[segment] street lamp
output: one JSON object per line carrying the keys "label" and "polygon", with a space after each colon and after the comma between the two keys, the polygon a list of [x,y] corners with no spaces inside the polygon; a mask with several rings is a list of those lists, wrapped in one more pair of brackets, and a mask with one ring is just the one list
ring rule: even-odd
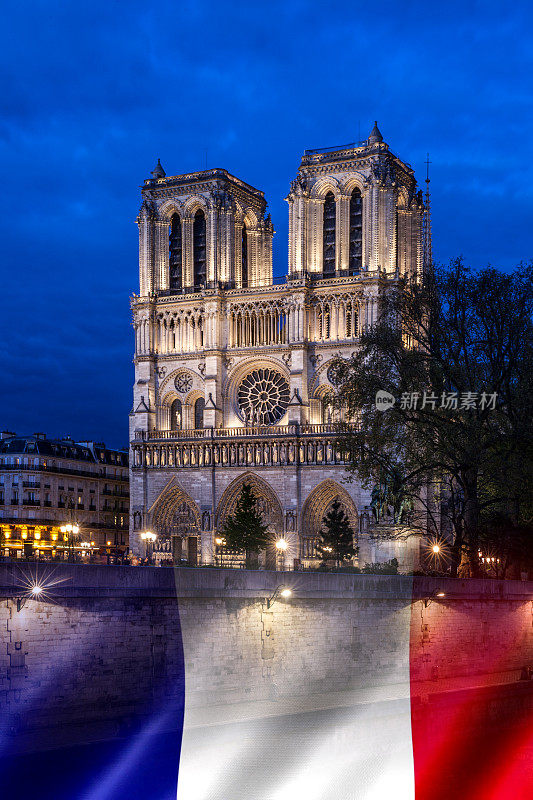
{"label": "street lamp", "polygon": [[217,564],[220,558],[220,565],[222,568],[222,548],[226,545],[226,540],[221,537],[215,537],[215,560]]}
{"label": "street lamp", "polygon": [[436,589],[432,594],[425,598],[423,598],[424,606],[427,609],[432,601],[438,598],[442,599],[447,596],[444,591],[440,589]]}
{"label": "street lamp", "polygon": [[284,571],[285,567],[285,553],[288,547],[288,542],[283,538],[281,538],[276,541],[276,547],[278,555],[278,564],[280,571]]}
{"label": "street lamp", "polygon": [[276,587],[274,592],[267,600],[267,609],[270,609],[273,604],[279,597],[288,598],[292,595],[292,590],[286,586],[280,585]]}
{"label": "street lamp", "polygon": [[68,523],[60,527],[60,532],[67,536],[67,545],[69,552],[69,560],[71,559],[73,547],[77,536],[78,536],[80,529],[78,525],[70,523]]}
{"label": "street lamp", "polygon": [[146,556],[150,565],[152,561],[152,551],[153,545],[157,537],[156,534],[150,531],[145,531],[140,534],[140,538],[145,542],[146,550]]}

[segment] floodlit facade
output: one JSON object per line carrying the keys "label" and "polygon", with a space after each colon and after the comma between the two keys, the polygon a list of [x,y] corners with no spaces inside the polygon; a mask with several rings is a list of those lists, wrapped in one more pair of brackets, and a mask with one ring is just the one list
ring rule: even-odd
{"label": "floodlit facade", "polygon": [[[226,518],[234,509],[243,482],[251,483],[272,533],[272,544],[263,555],[265,567],[314,564],[315,544],[323,518],[334,499],[340,499],[358,539],[360,565],[397,557],[405,567],[417,562],[419,542],[416,536],[387,542],[373,535],[369,493],[355,481],[347,483],[344,466],[334,446],[334,421],[325,399],[332,386],[331,362],[338,353],[348,358],[357,347],[361,331],[376,320],[382,293],[400,274],[421,274],[424,261],[424,204],[411,167],[392,153],[376,125],[365,142],[305,152],[287,197],[289,209],[289,264],[286,278],[272,278],[272,225],[263,193],[220,168],[167,178],[160,162],[142,188],[142,205],[138,216],[140,292],[132,298],[135,351],[134,401],[130,421],[130,546],[135,553],[145,553],[141,532],[156,532],[155,556],[187,559],[191,563],[229,563],[236,558],[216,541]],[[274,546],[280,537],[288,543],[286,551]]]}

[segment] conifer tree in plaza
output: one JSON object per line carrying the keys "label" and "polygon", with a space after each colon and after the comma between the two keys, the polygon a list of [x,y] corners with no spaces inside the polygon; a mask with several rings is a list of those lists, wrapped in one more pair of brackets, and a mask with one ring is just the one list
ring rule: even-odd
{"label": "conifer tree in plaza", "polygon": [[270,538],[267,526],[263,524],[262,517],[257,508],[257,500],[250,485],[244,482],[233,515],[228,516],[221,534],[226,541],[227,546],[236,549],[245,551],[246,557],[246,567],[257,566],[257,557],[260,550],[265,548]]}
{"label": "conifer tree in plaza", "polygon": [[317,551],[324,562],[334,559],[337,567],[344,560],[356,555],[356,549],[353,543],[354,533],[347,515],[343,509],[337,497],[323,519],[320,534],[320,539],[317,545]]}

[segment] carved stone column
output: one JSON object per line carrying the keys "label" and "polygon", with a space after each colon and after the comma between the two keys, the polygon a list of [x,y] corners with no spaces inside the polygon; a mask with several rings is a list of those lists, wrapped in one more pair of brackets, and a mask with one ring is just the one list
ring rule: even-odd
{"label": "carved stone column", "polygon": [[183,287],[189,287],[193,285],[193,239],[192,235],[193,225],[193,221],[191,217],[187,217],[182,220],[182,252],[183,274]]}
{"label": "carved stone column", "polygon": [[139,231],[139,264],[140,286],[140,296],[148,296],[154,289],[154,232],[153,215],[144,205],[137,219]]}
{"label": "carved stone column", "polygon": [[168,221],[159,219],[155,223],[155,253],[156,289],[163,290],[168,289],[169,283],[169,248],[168,244],[169,228]]}

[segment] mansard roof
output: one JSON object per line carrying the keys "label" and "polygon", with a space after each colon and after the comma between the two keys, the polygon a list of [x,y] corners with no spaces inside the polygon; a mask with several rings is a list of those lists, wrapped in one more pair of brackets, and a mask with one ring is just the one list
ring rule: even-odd
{"label": "mansard roof", "polygon": [[43,434],[21,436],[14,434],[0,441],[0,454],[24,455],[31,454],[89,462],[111,464],[122,466],[128,466],[128,452],[107,448],[104,443],[84,442],[74,442],[71,438],[57,439],[49,439]]}

